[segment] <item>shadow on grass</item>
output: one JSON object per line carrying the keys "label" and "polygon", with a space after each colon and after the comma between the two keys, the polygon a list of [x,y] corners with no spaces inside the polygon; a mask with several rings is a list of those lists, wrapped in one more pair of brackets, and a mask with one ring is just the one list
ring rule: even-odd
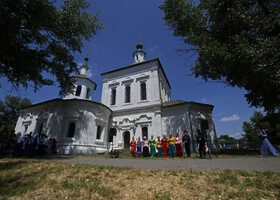
{"label": "shadow on grass", "polygon": [[[3,199],[8,198],[14,196],[18,196],[26,193],[31,190],[32,190],[37,187],[38,183],[42,182],[45,176],[42,176],[42,173],[38,171],[37,172],[20,170],[15,171],[15,168],[20,167],[18,166],[26,163],[28,162],[22,161],[17,161],[15,162],[11,162],[3,164],[1,164],[0,179],[0,195]],[[39,178],[34,178],[34,177],[38,177]]]}
{"label": "shadow on grass", "polygon": [[0,163],[0,170],[16,169],[21,165],[25,164],[29,161],[21,160],[19,161],[12,161],[10,162]]}

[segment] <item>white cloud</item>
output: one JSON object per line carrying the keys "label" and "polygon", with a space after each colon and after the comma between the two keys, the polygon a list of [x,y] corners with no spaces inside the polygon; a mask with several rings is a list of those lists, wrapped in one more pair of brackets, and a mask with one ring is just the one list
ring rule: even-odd
{"label": "white cloud", "polygon": [[233,114],[232,116],[226,117],[221,118],[219,121],[222,122],[235,121],[240,119],[240,118],[238,114]]}
{"label": "white cloud", "polygon": [[230,137],[232,137],[236,139],[240,139],[242,137],[242,133],[237,132],[237,133],[230,135]]}
{"label": "white cloud", "polygon": [[206,101],[206,98],[202,98],[201,101]]}
{"label": "white cloud", "polygon": [[92,69],[88,69],[87,72],[87,77],[91,78],[93,75],[92,71],[90,70]]}
{"label": "white cloud", "polygon": [[158,49],[158,46],[156,45],[152,47],[147,50],[150,51],[152,52]]}

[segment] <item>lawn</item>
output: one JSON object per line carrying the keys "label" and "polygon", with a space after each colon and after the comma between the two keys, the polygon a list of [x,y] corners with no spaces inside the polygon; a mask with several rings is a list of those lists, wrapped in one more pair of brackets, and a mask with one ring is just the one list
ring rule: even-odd
{"label": "lawn", "polygon": [[280,174],[272,172],[255,172],[233,171],[228,170],[221,172],[206,172],[184,171],[162,170],[140,170],[129,168],[107,167],[100,167],[87,165],[71,164],[40,160],[7,158],[2,158],[0,161],[0,199],[103,199],[262,199],[280,199]]}

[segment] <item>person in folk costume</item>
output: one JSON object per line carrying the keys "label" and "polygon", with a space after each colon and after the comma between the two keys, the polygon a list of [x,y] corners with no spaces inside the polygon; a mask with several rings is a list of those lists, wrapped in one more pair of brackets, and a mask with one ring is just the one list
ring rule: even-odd
{"label": "person in folk costume", "polygon": [[168,152],[167,148],[168,144],[168,138],[167,140],[166,135],[163,135],[163,139],[162,137],[161,142],[162,147],[163,157],[167,157],[168,156],[167,152]]}
{"label": "person in folk costume", "polygon": [[24,155],[23,151],[24,139],[22,135],[21,136],[21,132],[18,132],[17,134],[17,138],[18,138],[15,145],[13,155],[15,157],[19,156],[23,156]]}
{"label": "person in folk costume", "polygon": [[39,138],[38,152],[39,156],[44,156],[45,152],[45,138],[44,134],[41,134]]}
{"label": "person in folk costume", "polygon": [[32,134],[34,133],[31,132],[27,135],[28,139],[28,140],[25,146],[26,154],[28,156],[32,156],[32,147],[31,143],[32,139]]}
{"label": "person in folk costume", "polygon": [[142,153],[143,157],[149,157],[150,153],[149,155],[149,142],[146,137],[145,135],[143,138],[142,145],[143,143],[143,155]]}
{"label": "person in folk costume", "polygon": [[205,139],[202,135],[200,131],[201,130],[197,130],[197,143],[199,144],[199,148],[200,158],[202,158],[202,154],[205,158],[206,157],[205,144],[206,143]]}
{"label": "person in folk costume", "polygon": [[181,139],[178,133],[176,133],[175,140],[176,154],[177,157],[182,157],[183,156],[182,145]]}
{"label": "person in folk costume", "polygon": [[131,152],[132,156],[135,157],[136,151],[136,140],[135,142],[134,137],[132,137],[132,141],[130,142]]}
{"label": "person in folk costume", "polygon": [[139,158],[142,154],[142,142],[140,138],[141,137],[138,137],[137,144],[136,143],[137,148],[137,152],[136,153],[138,156]]}
{"label": "person in folk costume", "polygon": [[149,140],[150,152],[150,157],[152,158],[156,155],[156,151],[155,148],[156,142],[154,138],[153,139],[153,135],[151,135],[151,139]]}
{"label": "person in folk costume", "polygon": [[156,145],[156,146],[158,153],[157,152],[157,157],[163,157],[162,150],[162,140],[160,140],[160,136],[157,136]]}
{"label": "person in folk costume", "polygon": [[185,129],[184,131],[184,135],[182,139],[183,142],[185,146],[185,151],[188,157],[192,156],[191,155],[191,149],[190,140],[190,136],[189,136],[187,131]]}
{"label": "person in folk costume", "polygon": [[37,153],[39,142],[39,138],[38,134],[33,134],[33,135],[30,141],[30,146],[31,150],[30,154],[31,156],[35,156]]}
{"label": "person in folk costume", "polygon": [[261,155],[265,155],[280,156],[280,154],[271,144],[267,138],[268,135],[267,134],[265,130],[261,127],[260,127],[258,132],[260,148],[260,153]]}
{"label": "person in folk costume", "polygon": [[58,142],[54,137],[52,140],[51,146],[51,150],[52,154],[56,154],[57,153],[57,149],[55,148],[57,148],[57,144]]}
{"label": "person in folk costume", "polygon": [[173,134],[171,132],[168,139],[168,145],[169,149],[167,150],[169,150],[168,154],[169,152],[168,156],[174,158],[176,156],[175,145],[174,147],[175,142],[175,138],[171,135]]}

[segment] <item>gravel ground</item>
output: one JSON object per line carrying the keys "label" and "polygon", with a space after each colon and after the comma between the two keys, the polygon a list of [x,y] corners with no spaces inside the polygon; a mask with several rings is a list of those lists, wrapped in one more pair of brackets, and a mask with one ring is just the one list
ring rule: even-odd
{"label": "gravel ground", "polygon": [[280,172],[280,157],[246,158],[238,158],[216,159],[211,160],[207,159],[161,159],[153,159],[120,159],[84,157],[77,157],[59,156],[46,158],[49,160],[67,163],[84,164],[88,164],[98,166],[106,166],[125,167],[129,167],[139,169],[144,169],[157,170],[161,169],[170,170],[182,170],[205,171],[215,171],[228,170],[261,171],[267,171]]}

